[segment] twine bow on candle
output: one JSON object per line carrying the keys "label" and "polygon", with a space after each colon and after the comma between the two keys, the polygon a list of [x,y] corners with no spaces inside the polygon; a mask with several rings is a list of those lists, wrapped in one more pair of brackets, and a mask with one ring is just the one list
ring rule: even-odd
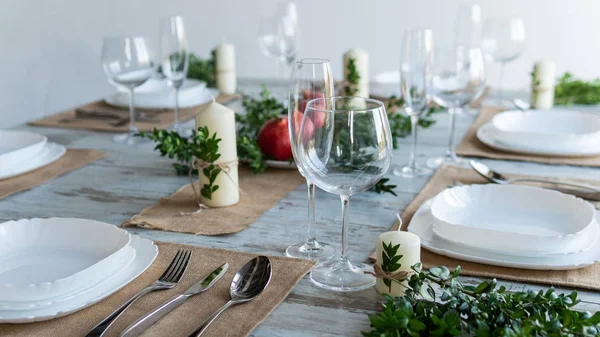
{"label": "twine bow on candle", "polygon": [[193,180],[193,171],[197,169],[198,175],[198,182],[200,185],[200,180],[203,169],[212,166],[219,168],[221,172],[225,173],[230,180],[241,193],[242,191],[239,187],[234,181],[230,174],[231,167],[238,165],[238,159],[236,158],[232,161],[220,163],[214,163],[208,162],[195,158],[191,163],[189,173],[188,173],[191,186],[199,209],[191,214],[200,213],[204,209],[210,208],[209,207],[201,203],[200,198],[201,196],[196,189],[195,184]]}
{"label": "twine bow on candle", "polygon": [[385,272],[378,264],[373,265],[374,272],[366,271],[363,273],[369,274],[381,279],[395,281],[399,283],[403,281],[407,280],[412,272],[410,271]]}

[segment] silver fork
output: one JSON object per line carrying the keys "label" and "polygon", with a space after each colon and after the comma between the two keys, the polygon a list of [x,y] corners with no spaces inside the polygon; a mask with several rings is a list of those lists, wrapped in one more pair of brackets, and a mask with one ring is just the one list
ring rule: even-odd
{"label": "silver fork", "polygon": [[92,329],[88,333],[85,337],[101,337],[109,329],[113,322],[117,320],[124,311],[128,308],[136,301],[143,296],[153,291],[169,289],[173,288],[179,281],[187,268],[192,253],[188,250],[178,250],[178,251],[170,264],[157,281],[142,290],[123,304]]}

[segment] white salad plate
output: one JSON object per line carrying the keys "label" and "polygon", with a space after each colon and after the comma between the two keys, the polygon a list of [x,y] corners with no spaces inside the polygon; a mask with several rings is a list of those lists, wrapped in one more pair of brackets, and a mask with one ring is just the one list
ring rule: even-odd
{"label": "white salad plate", "polygon": [[158,248],[152,241],[132,235],[130,245],[136,252],[134,260],[125,268],[104,281],[89,289],[67,299],[57,299],[55,303],[51,306],[37,309],[27,310],[0,310],[0,323],[27,323],[47,320],[64,316],[90,306],[109,296],[122,288],[143,273],[146,269],[150,267],[158,254]]}
{"label": "white salad plate", "polygon": [[[155,79],[153,78],[135,90],[135,107],[145,109],[173,109],[175,106],[175,95],[173,87],[169,86],[167,79]],[[219,91],[212,88],[206,88],[206,83],[201,81],[193,80],[186,80],[180,89],[179,94],[179,104],[180,108],[187,108],[196,106],[212,101],[211,95],[216,98],[219,94]],[[105,102],[110,105],[121,107],[129,107],[129,93],[124,91],[112,95],[105,98]]]}
{"label": "white salad plate", "polygon": [[593,205],[583,199],[556,191],[537,187],[517,185],[476,184],[452,187],[440,192],[433,200],[431,212],[436,220],[434,226],[435,230],[451,241],[489,249],[527,253],[565,254],[580,251],[591,246],[590,237],[596,226],[595,220],[596,212]]}
{"label": "white salad plate", "polygon": [[46,300],[84,289],[95,282],[107,278],[125,268],[135,258],[135,252],[129,245],[131,237],[128,232],[110,224],[89,220],[69,218],[50,218],[46,219],[34,218],[0,223],[0,302],[12,301],[17,302]]}
{"label": "white salad plate", "polygon": [[24,131],[10,130],[0,130],[0,169],[10,166],[25,159],[28,159],[33,157],[43,149],[47,141],[47,137],[36,133]]}
{"label": "white salad plate", "polygon": [[522,142],[508,143],[501,140],[498,136],[498,131],[490,121],[480,127],[477,131],[476,136],[482,143],[494,149],[507,152],[526,154],[562,157],[595,156],[600,154],[600,144],[583,147],[559,146],[557,142],[548,143],[542,148],[535,145]]}
{"label": "white salad plate", "polygon": [[0,166],[0,180],[9,178],[27,173],[52,163],[61,158],[66,152],[66,147],[62,145],[50,142],[46,142],[41,150],[32,157],[23,160],[8,166]]}
{"label": "white salad plate", "polygon": [[597,149],[600,145],[600,115],[571,110],[559,109],[552,110],[506,111],[495,115],[491,121],[496,131],[496,139],[503,143],[515,146],[523,145],[545,151],[559,150],[564,151],[584,149],[593,147]]}
{"label": "white salad plate", "polygon": [[[595,244],[589,249],[579,253],[562,255],[532,256],[515,256],[492,252],[441,239],[434,234],[433,229],[435,219],[431,212],[431,206],[432,200],[427,200],[417,211],[413,217],[408,227],[408,231],[420,236],[422,247],[434,253],[452,258],[484,264],[515,268],[537,270],[568,270],[582,268],[592,265],[600,260],[600,240],[596,240]],[[598,226],[597,221],[595,226]]]}

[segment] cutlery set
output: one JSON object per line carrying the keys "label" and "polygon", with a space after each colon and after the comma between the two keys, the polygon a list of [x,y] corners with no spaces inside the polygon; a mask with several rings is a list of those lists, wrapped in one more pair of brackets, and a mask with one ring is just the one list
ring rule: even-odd
{"label": "cutlery set", "polygon": [[[211,323],[215,321],[220,314],[233,305],[248,302],[260,295],[270,282],[272,270],[270,260],[264,256],[258,256],[245,264],[234,276],[230,286],[230,295],[231,299],[202,322],[190,336],[201,336]],[[207,291],[222,278],[229,268],[229,263],[224,263],[181,294],[174,296],[138,319],[130,325],[121,333],[120,337],[129,337],[138,336],[191,297]],[[151,285],[145,288],[122,305],[93,328],[85,337],[98,337],[103,336],[118,318],[141,297],[153,291],[171,289],[175,287],[184,275],[192,255],[189,250],[179,250],[163,274]]]}

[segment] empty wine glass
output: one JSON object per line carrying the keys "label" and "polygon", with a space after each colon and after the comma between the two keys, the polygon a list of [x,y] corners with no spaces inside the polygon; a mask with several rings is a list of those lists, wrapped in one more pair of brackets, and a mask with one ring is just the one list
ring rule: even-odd
{"label": "empty wine glass", "polygon": [[437,52],[433,64],[433,75],[431,83],[431,94],[434,101],[442,107],[448,108],[449,118],[449,134],[448,147],[445,157],[431,158],[428,162],[428,166],[432,168],[436,168],[444,162],[453,163],[460,163],[453,146],[456,109],[463,107],[479,96],[484,89],[485,79],[483,55],[480,48],[474,48],[464,51],[458,51],[454,48],[447,51]]}
{"label": "empty wine glass", "polygon": [[187,76],[189,55],[185,33],[183,18],[180,16],[175,16],[162,19],[160,23],[160,36],[161,64],[163,73],[175,91],[175,104],[173,130],[179,132],[181,131],[179,121],[180,117],[179,100],[179,90],[184,83]]}
{"label": "empty wine glass", "polygon": [[[481,48],[481,42],[482,27],[481,16],[481,7],[477,4],[472,4],[466,3],[459,6],[455,23],[455,46],[458,53],[462,53],[473,48]],[[463,114],[463,112],[467,112],[471,114],[476,114],[477,110],[471,110],[468,105],[463,108],[456,109],[458,115]]]}
{"label": "empty wine glass", "polygon": [[275,59],[276,71],[276,76],[279,77],[279,72],[280,64],[284,64],[291,65],[296,56],[298,47],[297,38],[298,33],[297,16],[293,17],[288,15],[282,15],[284,16],[266,17],[261,19],[259,25],[258,39],[259,47],[264,55]]}
{"label": "empty wine glass", "polygon": [[503,77],[507,63],[511,62],[521,55],[525,47],[526,37],[524,22],[522,18],[518,17],[512,18],[491,18],[486,20],[483,27],[482,40],[481,45],[486,57],[491,61],[501,63],[501,69],[498,84],[498,88],[499,102],[502,103],[503,96],[502,91]]}
{"label": "empty wine glass", "polygon": [[[289,132],[293,155],[297,164],[299,162],[297,146],[298,134],[306,106],[309,101],[316,98],[331,98],[334,93],[333,79],[329,60],[321,59],[300,59],[293,62],[292,75],[289,92],[288,119]],[[316,216],[315,211],[315,186],[306,176],[300,165],[296,164],[300,172],[305,178],[308,189],[308,234],[305,242],[294,244],[286,248],[286,254],[291,257],[316,259],[321,261],[331,258],[335,253],[335,249],[327,244],[317,241],[315,231]],[[316,127],[320,127],[325,123],[325,119],[315,120]],[[324,113],[320,116],[325,117]]]}
{"label": "empty wine glass", "polygon": [[373,270],[370,266],[350,261],[348,251],[348,222],[349,200],[352,195],[370,189],[381,179],[390,166],[392,151],[392,143],[389,124],[385,107],[380,101],[357,97],[335,97],[330,99],[318,98],[308,102],[298,135],[297,159],[306,177],[316,185],[327,192],[340,196],[342,208],[342,248],[340,257],[318,263],[311,272],[310,277],[313,283],[323,288],[338,291],[354,291],[364,289],[374,285],[376,279],[371,275],[364,272]]}
{"label": "empty wine glass", "polygon": [[412,178],[431,173],[430,169],[424,167],[420,167],[416,161],[417,131],[419,119],[422,113],[427,110],[430,100],[429,92],[432,71],[433,45],[433,39],[431,30],[427,29],[410,29],[405,32],[402,46],[400,72],[401,79],[400,88],[402,97],[404,101],[404,110],[411,119],[412,145],[409,162],[405,167],[396,167],[393,171],[394,175],[401,176],[407,178]]}
{"label": "empty wine glass", "polygon": [[155,54],[148,45],[148,40],[142,37],[124,37],[120,38],[105,38],[103,42],[101,60],[103,69],[110,83],[116,86],[129,90],[130,130],[128,134],[114,136],[114,140],[120,143],[133,144],[141,142],[141,138],[134,136],[138,132],[135,121],[136,117],[134,103],[134,89],[144,83],[154,75],[156,69]]}

